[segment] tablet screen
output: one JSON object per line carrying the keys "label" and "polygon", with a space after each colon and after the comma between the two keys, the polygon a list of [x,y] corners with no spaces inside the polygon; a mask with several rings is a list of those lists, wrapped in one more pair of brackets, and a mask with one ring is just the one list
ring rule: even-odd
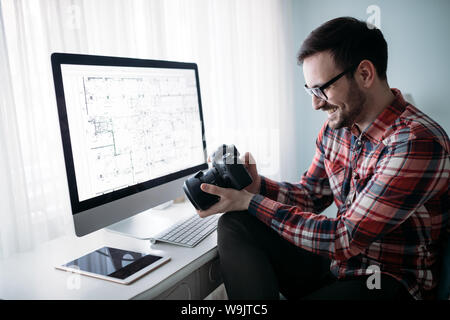
{"label": "tablet screen", "polygon": [[125,279],[162,258],[161,256],[158,256],[108,247],[103,247],[68,263],[64,264],[64,266],[69,268],[75,266],[83,271],[119,279]]}

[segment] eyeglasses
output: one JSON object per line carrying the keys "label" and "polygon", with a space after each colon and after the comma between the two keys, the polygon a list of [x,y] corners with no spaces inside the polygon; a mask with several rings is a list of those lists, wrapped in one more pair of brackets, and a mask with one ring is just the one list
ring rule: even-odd
{"label": "eyeglasses", "polygon": [[306,84],[305,83],[304,89],[305,87],[306,92],[312,96],[315,96],[322,100],[328,100],[328,98],[324,92],[324,90],[338,80],[344,75],[349,72],[355,69],[356,69],[357,65],[355,65],[345,70],[341,73],[339,74],[323,85],[319,87],[308,88]]}

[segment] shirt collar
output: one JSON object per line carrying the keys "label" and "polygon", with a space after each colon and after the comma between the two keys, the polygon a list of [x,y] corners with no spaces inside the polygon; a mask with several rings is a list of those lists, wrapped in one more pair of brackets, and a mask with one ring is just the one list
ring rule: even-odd
{"label": "shirt collar", "polygon": [[392,88],[391,90],[395,97],[394,101],[384,109],[372,123],[368,126],[364,132],[361,132],[359,128],[354,124],[350,130],[354,135],[359,136],[364,136],[368,138],[373,143],[377,144],[383,140],[385,132],[393,123],[403,112],[408,104],[404,99],[399,89]]}

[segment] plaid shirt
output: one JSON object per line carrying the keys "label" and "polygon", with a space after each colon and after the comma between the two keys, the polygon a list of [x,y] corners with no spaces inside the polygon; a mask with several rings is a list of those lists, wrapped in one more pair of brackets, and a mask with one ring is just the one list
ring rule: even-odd
{"label": "plaid shirt", "polygon": [[[331,259],[330,271],[338,278],[371,274],[374,269],[368,266],[377,266],[381,272],[392,276],[405,285],[411,295],[417,299],[431,298],[430,290],[436,287],[441,238],[449,229],[449,207],[450,141],[444,130],[435,122],[416,108],[404,100],[399,90],[391,89],[396,98],[362,134],[357,127],[334,130],[324,124],[316,141],[316,152],[310,167],[297,184],[279,183],[262,176],[260,194],[254,195],[249,206],[249,212],[269,226],[290,242],[304,249]],[[332,204],[333,199],[338,209],[336,218],[329,218],[319,213]]]}

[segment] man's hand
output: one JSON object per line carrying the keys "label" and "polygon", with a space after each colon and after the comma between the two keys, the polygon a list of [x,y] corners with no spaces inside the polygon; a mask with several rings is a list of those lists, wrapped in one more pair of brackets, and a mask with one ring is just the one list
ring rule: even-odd
{"label": "man's hand", "polygon": [[231,188],[223,188],[210,184],[203,183],[201,186],[201,190],[208,193],[220,196],[220,201],[215,204],[206,210],[197,210],[197,212],[202,218],[209,216],[213,214],[226,212],[231,211],[238,211],[247,210],[249,206],[251,200],[254,194],[250,193],[244,189],[239,191]]}

